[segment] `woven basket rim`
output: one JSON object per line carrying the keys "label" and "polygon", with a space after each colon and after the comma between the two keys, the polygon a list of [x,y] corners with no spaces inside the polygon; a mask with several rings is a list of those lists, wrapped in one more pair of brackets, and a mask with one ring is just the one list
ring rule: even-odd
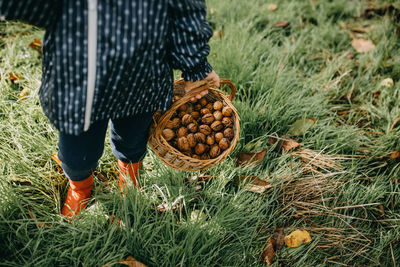
{"label": "woven basket rim", "polygon": [[[223,84],[230,83],[229,87],[233,87],[235,91],[229,97],[219,89],[206,85],[192,90],[180,99],[176,101],[171,105],[170,109],[163,113],[160,118],[154,120],[153,128],[150,135],[149,143],[156,155],[162,159],[162,161],[172,168],[190,171],[202,170],[208,168],[209,168],[222,161],[233,151],[239,139],[240,125],[240,119],[237,111],[231,101],[230,97],[234,96],[236,89],[231,81],[227,79],[223,79]],[[192,158],[184,154],[168,143],[162,134],[162,131],[165,127],[167,123],[179,107],[188,102],[194,96],[204,90],[208,90],[210,95],[206,94],[205,98],[215,97],[222,101],[232,109],[234,118],[233,128],[234,130],[234,136],[228,149],[227,149],[216,158],[204,160]],[[156,142],[158,146],[162,147],[163,151],[170,151],[171,154],[176,156],[183,164],[180,165],[192,165],[190,168],[188,167],[177,166],[171,163],[159,153],[153,142]],[[183,80],[178,80],[173,84],[181,83]]]}

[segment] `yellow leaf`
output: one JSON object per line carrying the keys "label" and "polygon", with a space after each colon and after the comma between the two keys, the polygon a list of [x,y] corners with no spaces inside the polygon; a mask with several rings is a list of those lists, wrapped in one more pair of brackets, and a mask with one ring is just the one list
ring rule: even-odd
{"label": "yellow leaf", "polygon": [[278,5],[276,4],[270,4],[269,3],[268,8],[270,11],[275,11],[278,7]]}
{"label": "yellow leaf", "polygon": [[29,88],[24,88],[20,93],[19,92],[18,99],[24,98],[28,96],[30,94],[31,90]]}
{"label": "yellow leaf", "polygon": [[310,235],[307,231],[303,230],[296,230],[287,236],[285,236],[284,240],[287,246],[292,247],[297,247],[303,244],[304,244],[308,243],[312,241],[312,239]]}
{"label": "yellow leaf", "polygon": [[394,86],[394,82],[392,78],[387,78],[383,80],[382,80],[380,84],[382,86],[388,87],[392,87]]}
{"label": "yellow leaf", "polygon": [[357,39],[353,39],[351,43],[354,49],[359,53],[365,53],[370,51],[376,48],[375,47],[375,46],[371,40]]}
{"label": "yellow leaf", "polygon": [[118,263],[129,266],[130,267],[146,267],[148,266],[138,261],[134,258],[131,256],[126,257],[128,258],[119,261]]}

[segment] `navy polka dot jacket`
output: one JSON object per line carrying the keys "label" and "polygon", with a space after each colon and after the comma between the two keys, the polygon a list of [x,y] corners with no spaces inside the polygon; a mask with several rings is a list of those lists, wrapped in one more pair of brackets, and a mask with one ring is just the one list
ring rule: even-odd
{"label": "navy polka dot jacket", "polygon": [[6,19],[17,19],[44,28],[42,83],[39,94],[43,110],[50,121],[61,132],[77,135],[88,129],[93,122],[110,118],[118,118],[146,112],[153,112],[159,109],[167,110],[171,102],[173,77],[171,69],[181,69],[185,80],[202,80],[212,69],[207,60],[209,52],[208,42],[212,34],[210,27],[206,20],[205,0],[38,0],[0,0],[0,16]]}

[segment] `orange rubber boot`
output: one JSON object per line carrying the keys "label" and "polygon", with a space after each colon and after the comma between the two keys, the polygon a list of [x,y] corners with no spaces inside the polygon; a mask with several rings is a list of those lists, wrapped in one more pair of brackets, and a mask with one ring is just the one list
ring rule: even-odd
{"label": "orange rubber boot", "polygon": [[126,181],[125,179],[129,176],[135,187],[137,187],[137,180],[139,176],[140,172],[140,169],[142,165],[142,161],[135,163],[126,163],[120,160],[118,160],[119,172],[119,184],[121,192],[124,193],[124,192],[126,188]]}
{"label": "orange rubber boot", "polygon": [[88,198],[90,197],[93,184],[94,180],[93,179],[93,174],[87,178],[81,181],[75,181],[69,180],[70,187],[67,193],[66,199],[63,207],[61,213],[69,219],[72,219],[72,217],[77,215],[86,207]]}

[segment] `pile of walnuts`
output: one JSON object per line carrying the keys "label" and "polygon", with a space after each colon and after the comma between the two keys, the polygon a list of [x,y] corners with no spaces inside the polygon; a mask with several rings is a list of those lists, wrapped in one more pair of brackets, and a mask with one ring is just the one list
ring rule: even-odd
{"label": "pile of walnuts", "polygon": [[174,147],[187,156],[197,159],[205,160],[218,157],[223,151],[229,148],[234,137],[234,132],[233,127],[234,123],[233,110],[221,101],[209,101],[204,97],[195,101],[191,101],[180,106],[168,122],[162,134],[169,144]]}

